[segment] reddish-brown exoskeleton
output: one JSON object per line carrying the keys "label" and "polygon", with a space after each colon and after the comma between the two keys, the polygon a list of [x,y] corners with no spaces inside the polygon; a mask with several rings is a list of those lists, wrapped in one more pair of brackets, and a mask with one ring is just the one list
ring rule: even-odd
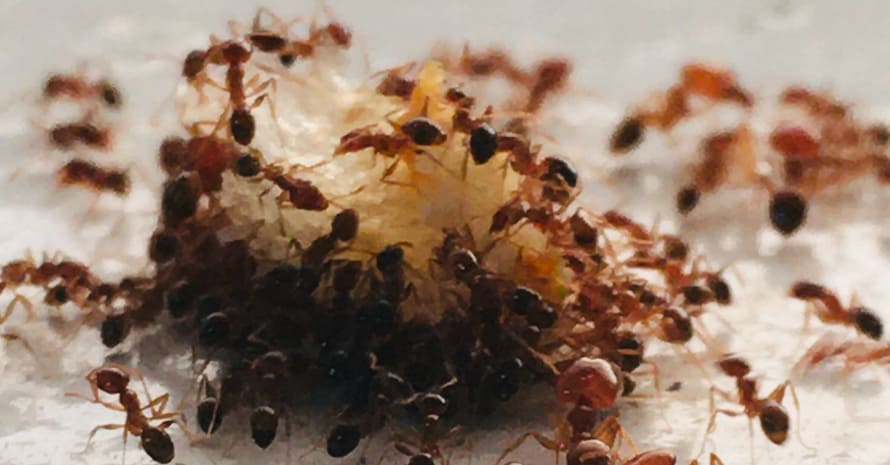
{"label": "reddish-brown exoskeleton", "polygon": [[[144,451],[154,460],[160,463],[170,463],[174,457],[174,445],[166,429],[176,423],[190,438],[192,437],[182,419],[182,412],[164,412],[170,397],[167,393],[153,399],[149,395],[144,380],[138,371],[118,365],[108,365],[92,370],[85,378],[90,385],[92,397],[76,393],[69,393],[65,395],[82,397],[111,409],[126,412],[126,421],[122,424],[110,424],[97,426],[91,432],[87,441],[87,447],[98,430],[105,430],[124,429],[124,444],[129,434],[139,437]],[[137,393],[128,387],[132,376],[136,376],[141,380],[148,396],[148,403],[143,406]],[[103,401],[100,397],[99,391],[119,397],[116,403]],[[149,415],[144,414],[145,409],[150,411]],[[156,425],[151,425],[155,421],[161,421]]]}
{"label": "reddish-brown exoskeleton", "polygon": [[[810,311],[815,313],[818,319],[824,323],[851,326],[864,335],[876,340],[881,338],[883,331],[883,324],[879,317],[871,310],[863,306],[852,303],[847,306],[843,305],[835,293],[824,286],[810,281],[799,281],[793,284],[789,292],[790,296],[810,303]],[[810,313],[806,315],[808,322]]]}
{"label": "reddish-brown exoskeleton", "polygon": [[126,170],[103,168],[90,161],[79,159],[73,159],[61,167],[56,174],[60,185],[69,186],[80,186],[99,191],[108,191],[118,195],[124,195],[129,192],[130,184],[129,176]]}

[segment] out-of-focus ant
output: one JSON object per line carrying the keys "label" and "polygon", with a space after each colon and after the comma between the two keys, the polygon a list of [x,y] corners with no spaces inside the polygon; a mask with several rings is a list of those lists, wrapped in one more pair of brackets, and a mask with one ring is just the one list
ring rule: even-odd
{"label": "out-of-focus ant", "polygon": [[[337,21],[331,21],[322,26],[318,25],[314,19],[310,22],[308,37],[304,39],[290,39],[287,34],[292,24],[300,21],[304,18],[297,18],[291,21],[285,21],[266,8],[260,7],[257,12],[252,23],[250,32],[245,35],[245,39],[260,51],[278,55],[280,63],[289,68],[296,60],[310,58],[315,55],[315,51],[318,46],[327,43],[343,48],[350,48],[352,41],[352,33],[345,25]],[[266,16],[274,23],[271,30],[262,25],[262,15]]]}
{"label": "out-of-focus ant", "polygon": [[80,159],[73,159],[61,167],[57,173],[58,183],[67,186],[80,186],[99,191],[108,191],[122,196],[129,192],[130,180],[127,171],[100,167],[94,163]]}
{"label": "out-of-focus ant", "polygon": [[844,338],[835,333],[827,333],[814,343],[796,363],[792,370],[793,376],[798,377],[805,375],[807,371],[833,357],[841,357],[846,370],[852,370],[868,364],[890,364],[890,344],[858,339]]}
{"label": "out-of-focus ant", "polygon": [[80,102],[100,101],[109,108],[116,109],[122,105],[122,95],[117,86],[107,79],[102,79],[90,82],[82,73],[67,74],[63,73],[50,74],[44,83],[42,94],[42,98],[47,102],[58,99],[69,99]]}
{"label": "out-of-focus ant", "polygon": [[610,150],[616,154],[624,154],[636,148],[642,140],[647,127],[653,127],[661,131],[669,131],[681,121],[693,114],[690,97],[699,97],[710,103],[728,102],[737,104],[745,108],[750,108],[755,101],[750,93],[741,86],[731,71],[715,65],[698,62],[687,63],[681,70],[680,82],[668,89],[651,108],[638,110],[625,118],[617,125],[610,139]]}
{"label": "out-of-focus ant", "polygon": [[[76,393],[65,393],[69,396],[82,397],[111,409],[127,413],[125,424],[110,424],[97,426],[91,432],[87,441],[87,446],[99,430],[124,429],[124,443],[129,433],[140,437],[143,450],[154,460],[160,463],[170,463],[174,457],[174,445],[166,429],[176,423],[191,439],[191,435],[182,419],[182,412],[164,412],[169,399],[169,394],[164,394],[152,399],[148,394],[143,377],[136,370],[117,365],[108,365],[93,370],[85,377],[91,388],[92,397]],[[138,377],[146,388],[147,404],[142,405],[136,392],[128,387],[132,375]],[[118,403],[112,403],[101,400],[99,390],[105,393],[118,396]],[[161,421],[156,426],[152,425],[153,421]],[[150,410],[150,415],[145,415],[144,410]]]}
{"label": "out-of-focus ant", "polygon": [[72,149],[78,143],[89,148],[104,151],[110,149],[112,142],[111,128],[99,126],[87,120],[70,123],[62,123],[55,125],[48,130],[48,137],[51,145],[62,150],[67,150]]}
{"label": "out-of-focus ant", "polygon": [[[870,338],[877,340],[881,338],[883,331],[883,324],[879,317],[871,310],[853,302],[847,307],[842,304],[836,294],[822,285],[808,281],[799,281],[793,284],[789,292],[790,296],[803,300],[811,304],[811,309],[822,322],[829,324],[834,324],[850,326]],[[809,312],[806,319],[809,320]]]}

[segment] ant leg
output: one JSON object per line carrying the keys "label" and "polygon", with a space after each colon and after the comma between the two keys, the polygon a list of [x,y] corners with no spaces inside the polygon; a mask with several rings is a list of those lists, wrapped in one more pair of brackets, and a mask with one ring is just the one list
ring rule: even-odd
{"label": "ant leg", "polygon": [[499,465],[507,455],[519,448],[524,442],[530,438],[534,439],[543,447],[549,450],[552,450],[558,453],[562,445],[558,440],[549,438],[538,432],[527,432],[523,434],[507,447],[498,458],[495,463],[495,465]]}
{"label": "ant leg", "polygon": [[15,308],[16,303],[25,308],[29,315],[28,319],[34,318],[35,314],[36,315],[34,310],[33,305],[27,298],[22,295],[17,293],[13,298],[13,299],[7,306],[2,316],[0,316],[0,324],[4,323],[11,315]]}
{"label": "ant leg", "polygon": [[85,446],[82,453],[84,453],[88,450],[92,440],[96,433],[100,430],[114,430],[124,428],[125,441],[126,443],[126,424],[104,424],[96,427],[92,429],[89,435]]}
{"label": "ant leg", "polygon": [[67,397],[76,397],[84,399],[92,403],[96,403],[100,404],[109,409],[124,412],[127,410],[120,405],[114,404],[97,398],[95,399],[83,394],[75,392],[66,392],[65,395]]}
{"label": "ant leg", "polygon": [[716,426],[716,419],[718,414],[722,414],[731,417],[742,415],[745,412],[738,412],[726,409],[716,409],[715,394],[721,391],[713,387],[709,391],[709,404],[710,416],[702,442],[701,448],[696,456],[696,458],[701,456],[707,443],[707,438],[714,430]]}
{"label": "ant leg", "polygon": [[801,412],[799,399],[794,385],[790,380],[787,380],[778,386],[769,394],[768,398],[780,403],[782,402],[786,388],[791,392],[792,400],[797,413],[796,422],[796,434],[799,442],[806,448],[814,451],[818,449],[806,443],[802,439],[800,428],[800,412]]}
{"label": "ant leg", "polygon": [[[265,101],[268,105],[272,119],[276,127],[281,145],[285,145],[285,136],[284,131],[280,123],[273,97],[277,94],[277,80],[270,78],[256,86],[252,93],[247,96],[251,97],[255,95],[257,96],[250,106],[250,110],[256,108]],[[256,75],[245,84],[245,88],[255,85],[255,81],[260,77]],[[269,92],[264,92],[267,88],[271,88]]]}
{"label": "ant leg", "polygon": [[616,416],[612,415],[603,420],[601,423],[593,433],[593,437],[602,441],[614,447],[616,438],[620,438],[628,443],[633,455],[637,455],[638,451],[632,439],[623,426],[619,422]]}

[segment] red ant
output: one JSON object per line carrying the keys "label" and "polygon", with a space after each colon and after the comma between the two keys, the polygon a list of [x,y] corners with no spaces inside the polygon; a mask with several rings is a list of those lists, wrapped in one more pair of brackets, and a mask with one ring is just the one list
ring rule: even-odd
{"label": "red ant", "polygon": [[94,163],[80,159],[73,159],[60,168],[57,173],[58,182],[62,185],[77,185],[100,191],[109,191],[119,195],[124,195],[129,191],[130,185],[130,180],[127,172],[123,170],[109,169],[100,167]]}
{"label": "red ant", "polygon": [[789,292],[792,297],[806,301],[812,304],[812,308],[820,320],[828,324],[836,324],[854,327],[859,332],[873,339],[877,340],[881,338],[883,331],[883,323],[876,314],[868,308],[851,303],[848,307],[842,304],[836,294],[820,284],[807,281],[799,281],[793,284]]}
{"label": "red ant", "polygon": [[[154,460],[160,463],[170,463],[174,457],[174,445],[169,435],[165,430],[175,423],[192,439],[183,421],[181,412],[164,412],[170,394],[165,394],[153,399],[149,395],[144,379],[138,371],[118,365],[109,365],[92,370],[85,378],[90,385],[92,397],[76,393],[66,393],[66,395],[85,398],[113,410],[126,412],[125,424],[110,424],[97,426],[91,432],[87,441],[87,447],[94,436],[101,429],[123,429],[125,445],[129,433],[140,437],[143,450]],[[142,406],[137,393],[128,387],[132,375],[140,379],[150,402]],[[119,396],[116,404],[101,400],[99,394],[100,390],[106,393]],[[150,421],[162,421],[156,426],[152,426]],[[147,417],[143,410],[150,410],[151,414]]]}
{"label": "red ant", "polygon": [[[737,397],[733,398],[730,394],[712,387],[710,398],[710,408],[711,414],[706,431],[706,435],[713,431],[716,425],[716,416],[720,414],[733,417],[743,415],[747,416],[749,420],[749,431],[752,436],[752,462],[753,458],[753,419],[758,418],[762,429],[767,438],[775,444],[780,445],[786,441],[790,427],[789,416],[782,403],[786,389],[790,389],[795,407],[799,413],[800,409],[798,398],[793,385],[789,379],[780,384],[769,394],[765,397],[758,397],[758,382],[750,373],[751,369],[749,363],[739,356],[732,354],[727,354],[720,359],[717,365],[723,373],[736,379]],[[726,399],[743,407],[741,411],[725,409],[718,409],[715,404],[715,394],[719,394]],[[800,439],[799,425],[800,420],[798,415],[798,438]]]}
{"label": "red ant", "polygon": [[[341,48],[350,48],[352,41],[352,33],[345,25],[336,21],[331,21],[326,25],[319,27],[313,19],[310,25],[308,38],[289,41],[286,32],[290,29],[290,24],[300,20],[301,18],[288,22],[283,20],[266,8],[260,7],[257,12],[252,23],[250,32],[243,37],[260,51],[277,54],[282,65],[290,67],[297,59],[304,59],[312,57],[315,53],[316,47],[327,41]],[[261,18],[264,13],[276,23],[278,32],[268,30],[261,26]]]}

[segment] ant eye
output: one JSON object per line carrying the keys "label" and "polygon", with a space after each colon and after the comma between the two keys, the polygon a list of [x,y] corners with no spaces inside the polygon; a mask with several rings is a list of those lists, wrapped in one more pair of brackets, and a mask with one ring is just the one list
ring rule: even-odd
{"label": "ant eye", "polygon": [[799,194],[789,191],[775,193],[770,201],[769,210],[770,219],[774,227],[783,235],[789,235],[798,229],[805,222],[807,210],[807,205],[805,201]]}

